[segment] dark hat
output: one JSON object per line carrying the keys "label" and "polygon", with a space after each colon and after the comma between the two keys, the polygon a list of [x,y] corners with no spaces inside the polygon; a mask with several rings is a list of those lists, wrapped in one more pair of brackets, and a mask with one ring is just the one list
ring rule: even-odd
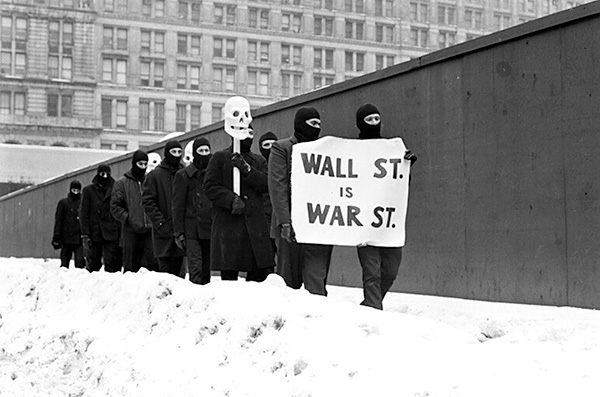
{"label": "dark hat", "polygon": [[182,147],[179,141],[177,140],[170,140],[166,143],[164,151],[165,156],[167,155],[172,148],[179,148],[181,149]]}
{"label": "dark hat", "polygon": [[77,180],[72,180],[70,184],[70,189],[81,189],[81,183]]}
{"label": "dark hat", "polygon": [[278,138],[273,132],[269,131],[265,133],[259,138],[259,144],[266,140],[277,140]]}
{"label": "dark hat", "polygon": [[206,138],[202,137],[199,137],[195,139],[193,143],[193,153],[195,154],[197,149],[202,146],[206,146],[205,145],[210,147],[210,143],[209,142]]}
{"label": "dark hat", "polygon": [[132,164],[135,164],[140,161],[148,161],[148,156],[146,152],[140,149],[138,149],[138,150],[134,152],[132,159]]}
{"label": "dark hat", "polygon": [[364,123],[364,118],[369,115],[374,114],[380,114],[379,110],[372,104],[368,103],[361,106],[357,109],[356,116],[356,124],[359,128],[361,127],[361,123]]}
{"label": "dark hat", "polygon": [[375,125],[371,125],[365,122],[365,117],[374,114],[380,115],[379,110],[372,104],[368,103],[359,107],[356,112],[356,125],[359,130],[359,139],[376,139],[381,138],[381,122]]}
{"label": "dark hat", "polygon": [[111,171],[111,169],[109,165],[105,164],[100,164],[97,169],[97,173],[100,174],[101,172],[105,172],[110,173]]}
{"label": "dark hat", "polygon": [[319,118],[320,120],[320,115],[318,111],[314,108],[310,107],[303,107],[298,110],[295,115],[294,123],[294,127],[295,131],[300,131],[304,129],[306,125],[306,121],[313,118]]}

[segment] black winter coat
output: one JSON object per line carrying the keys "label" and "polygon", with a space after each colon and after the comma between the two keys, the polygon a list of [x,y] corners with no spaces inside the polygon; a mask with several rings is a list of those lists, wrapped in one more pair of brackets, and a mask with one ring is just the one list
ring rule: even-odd
{"label": "black winter coat", "polygon": [[151,230],[151,225],[149,217],[145,212],[142,200],[142,192],[143,194],[142,181],[137,180],[129,170],[113,184],[111,203],[111,213],[122,225],[124,231],[136,233],[149,233]]}
{"label": "black winter coat", "polygon": [[89,236],[92,241],[118,241],[120,236],[120,223],[110,214],[110,204],[112,188],[114,183],[114,179],[110,178],[106,188],[102,188],[98,181],[97,175],[93,180],[91,184],[83,188],[79,215],[81,227],[81,234]]}
{"label": "black winter coat", "polygon": [[233,167],[231,163],[232,147],[214,154],[208,166],[205,178],[204,187],[206,195],[213,204],[213,220],[211,238],[211,262],[213,270],[232,270],[245,271],[252,270],[251,265],[254,256],[258,268],[265,268],[274,266],[268,229],[264,213],[263,194],[267,192],[267,162],[262,156],[249,152],[244,155],[246,162],[251,166],[251,170],[247,176],[241,178],[241,197],[245,203],[245,212],[241,215],[231,215],[231,207],[235,194],[233,190]]}
{"label": "black winter coat", "polygon": [[70,192],[67,198],[61,199],[58,203],[55,215],[55,220],[53,236],[53,240],[65,244],[81,244],[81,231],[79,219],[79,209],[81,201],[80,198],[74,199],[72,194]]}
{"label": "black winter coat", "polygon": [[172,168],[163,160],[158,166],[147,175],[143,184],[143,191],[142,200],[146,214],[149,216],[153,227],[152,233],[152,237],[154,252],[157,258],[181,256],[185,254],[176,246],[173,234],[172,205],[172,192],[176,172],[182,167]]}
{"label": "black winter coat", "polygon": [[174,236],[177,237],[183,233],[187,239],[199,240],[197,239],[210,239],[212,219],[212,204],[204,192],[203,187],[206,170],[199,170],[193,163],[176,173],[175,177],[172,208],[173,208]]}

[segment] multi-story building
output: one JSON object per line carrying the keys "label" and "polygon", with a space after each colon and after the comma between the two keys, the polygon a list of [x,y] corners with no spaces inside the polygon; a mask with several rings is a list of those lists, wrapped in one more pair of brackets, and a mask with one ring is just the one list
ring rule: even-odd
{"label": "multi-story building", "polygon": [[543,0],[133,0],[2,0],[0,31],[0,142],[126,150],[131,150],[154,143],[169,133],[189,131],[222,119],[222,107],[231,95],[244,95],[254,108],[396,64],[448,46],[580,4],[587,1]]}

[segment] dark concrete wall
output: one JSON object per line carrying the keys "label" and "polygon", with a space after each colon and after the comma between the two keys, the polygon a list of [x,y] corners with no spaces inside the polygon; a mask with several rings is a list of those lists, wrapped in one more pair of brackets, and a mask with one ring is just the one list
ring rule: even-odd
{"label": "dark concrete wall", "polygon": [[[255,111],[253,125],[258,135],[270,129],[282,137],[291,135],[293,115],[300,106],[314,106],[321,111],[324,134],[355,138],[354,109],[366,102],[376,103],[382,114],[384,136],[400,136],[420,158],[413,168],[407,223],[407,240],[401,269],[393,290],[397,291],[488,300],[600,308],[599,177],[600,155],[600,2],[595,2],[429,55]],[[56,201],[66,194],[71,175],[0,199],[0,256],[53,256],[49,243]],[[330,282],[334,284],[360,286],[360,271],[354,247],[335,247]],[[217,151],[229,143],[220,123],[182,136],[184,142],[200,135],[208,136]],[[117,176],[129,167],[129,157],[115,159]],[[88,184],[94,172],[90,170],[76,177]]]}

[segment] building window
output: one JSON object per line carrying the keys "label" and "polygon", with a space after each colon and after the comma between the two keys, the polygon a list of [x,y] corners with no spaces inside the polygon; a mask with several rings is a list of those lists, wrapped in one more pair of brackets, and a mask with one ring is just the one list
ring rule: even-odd
{"label": "building window", "polygon": [[321,75],[315,74],[313,77],[313,87],[314,89],[318,89],[326,86],[331,85],[334,83],[334,76],[328,75]]}
{"label": "building window", "polygon": [[164,53],[165,33],[163,32],[152,31],[146,30],[141,30],[141,52],[146,53],[151,53],[162,54]]}
{"label": "building window", "polygon": [[[0,74],[16,76],[25,76],[26,72],[26,46],[28,31],[28,22],[25,18],[9,16],[2,16],[1,21],[1,26],[0,31],[1,35]],[[68,80],[71,76],[70,73],[72,69],[68,68]],[[72,47],[67,48],[72,50]]]}
{"label": "building window", "polygon": [[47,96],[47,115],[50,117],[72,117],[73,113],[72,107],[73,103],[73,98],[72,94],[58,93],[49,93]]}
{"label": "building window", "polygon": [[412,27],[410,33],[410,43],[412,46],[426,48],[429,46],[429,30],[424,28],[420,28]]}
{"label": "building window", "polygon": [[[114,12],[114,0],[104,0],[104,11],[109,12]],[[144,2],[148,1],[149,0],[144,0]]]}
{"label": "building window", "polygon": [[394,41],[394,26],[392,25],[385,25],[377,24],[376,27],[376,40],[377,42],[388,43],[393,43]]}
{"label": "building window", "polygon": [[213,68],[213,75],[212,90],[215,92],[233,92],[235,89],[235,68],[231,67],[215,66]]}
{"label": "building window", "polygon": [[302,46],[296,46],[292,45],[282,44],[281,47],[281,57],[282,55],[281,61],[282,65],[293,66],[302,66]]}
{"label": "building window", "polygon": [[364,64],[365,54],[360,52],[346,51],[345,54],[345,71],[356,72],[364,72]]}
{"label": "building window", "polygon": [[331,11],[333,10],[333,0],[314,0],[314,8],[321,9],[325,9]]}
{"label": "building window", "polygon": [[347,20],[345,22],[345,38],[349,39],[364,40],[364,22]]}
{"label": "building window", "polygon": [[334,50],[332,49],[314,48],[314,58],[313,56],[314,64],[314,69],[334,69]]}
{"label": "building window", "polygon": [[376,70],[380,70],[391,66],[394,64],[394,56],[392,55],[376,55],[375,58],[375,66]]}
{"label": "building window", "polygon": [[214,22],[215,24],[232,26],[235,25],[236,15],[236,7],[232,5],[225,5],[215,4],[213,10]]}
{"label": "building window", "polygon": [[334,33],[334,21],[333,17],[327,17],[315,16],[314,21],[314,35],[332,37]]}
{"label": "building window", "polygon": [[200,90],[200,66],[180,64],[178,64],[177,69],[177,88],[182,89]]}
{"label": "building window", "polygon": [[25,93],[23,92],[4,91],[0,93],[0,115],[25,115]]}
{"label": "building window", "polygon": [[114,27],[104,26],[103,29],[103,50],[120,50],[127,51],[128,33],[127,29]]}
{"label": "building window", "polygon": [[178,55],[193,56],[195,57],[200,55],[201,45],[201,36],[197,35],[178,34],[178,38],[177,51]]}
{"label": "building window", "polygon": [[154,17],[164,17],[165,0],[142,0],[142,7],[141,11],[143,16],[151,18]]}
{"label": "building window", "polygon": [[140,85],[148,87],[163,87],[164,75],[164,63],[165,62],[161,61],[142,59],[140,62]]}
{"label": "building window", "polygon": [[393,13],[394,1],[392,0],[375,0],[375,15],[378,16],[393,17]]}
{"label": "building window", "polygon": [[214,123],[219,121],[223,119],[222,110],[223,112],[223,106],[219,104],[212,104],[211,111],[211,122]]}
{"label": "building window", "polygon": [[533,0],[519,0],[519,10],[520,12],[529,13],[534,13],[535,11],[535,1]]}
{"label": "building window", "polygon": [[[509,0],[493,0],[493,7],[496,9],[510,10],[511,1]],[[555,1],[558,2],[558,0]]]}
{"label": "building window", "polygon": [[507,14],[494,13],[493,18],[493,26],[495,30],[502,30],[507,28],[511,26],[511,16]]}
{"label": "building window", "polygon": [[410,5],[410,19],[412,22],[429,23],[429,4],[422,2],[410,2],[409,7]]}
{"label": "building window", "polygon": [[109,141],[101,140],[100,144],[100,148],[104,150],[111,150],[126,151],[128,146],[126,141]]}
{"label": "building window", "polygon": [[248,15],[248,25],[250,28],[261,29],[269,29],[269,11],[265,9],[250,8]]}
{"label": "building window", "polygon": [[344,3],[344,9],[347,13],[348,12],[364,13],[364,0],[345,0]]}
{"label": "building window", "polygon": [[269,96],[269,71],[253,70],[248,70],[248,79],[247,90],[249,95],[254,95]]}
{"label": "building window", "polygon": [[454,6],[442,5],[438,5],[438,23],[444,25],[456,25],[456,21],[455,14],[456,9]]}
{"label": "building window", "polygon": [[[139,103],[139,129],[142,130],[164,131],[164,102],[142,99]],[[110,106],[112,106],[111,101],[108,99]]]}
{"label": "building window", "polygon": [[104,82],[122,85],[127,85],[127,60],[118,58],[103,58],[103,62],[102,81]]}
{"label": "building window", "polygon": [[282,96],[287,97],[298,95],[302,93],[302,74],[298,73],[282,72],[281,76],[282,80]]}
{"label": "building window", "polygon": [[282,21],[281,25],[282,27],[282,31],[287,32],[301,33],[301,22],[302,16],[301,14],[289,13],[284,12],[282,15]]}
{"label": "building window", "polygon": [[195,22],[199,22],[201,17],[201,9],[202,3],[195,1],[178,1],[178,18],[182,20],[190,21]]}
{"label": "building window", "polygon": [[235,53],[236,41],[233,39],[218,38],[216,36],[213,40],[213,56],[217,58],[235,59]]}
{"label": "building window", "polygon": [[187,116],[187,105],[183,104],[177,104],[176,107],[176,131],[181,132],[185,132],[186,130]]}
{"label": "building window", "polygon": [[465,12],[465,19],[464,17],[465,23],[467,28],[476,29],[482,29],[482,11],[473,9],[466,9]]}
{"label": "building window", "polygon": [[438,34],[438,48],[445,48],[451,46],[455,44],[455,34],[454,32],[450,32],[440,31]]}
{"label": "building window", "polygon": [[251,63],[269,63],[269,50],[270,46],[268,42],[248,41],[248,61]]}
{"label": "building window", "polygon": [[200,128],[201,122],[201,105],[191,105],[190,108],[191,112],[190,113],[190,130],[194,130]]}

